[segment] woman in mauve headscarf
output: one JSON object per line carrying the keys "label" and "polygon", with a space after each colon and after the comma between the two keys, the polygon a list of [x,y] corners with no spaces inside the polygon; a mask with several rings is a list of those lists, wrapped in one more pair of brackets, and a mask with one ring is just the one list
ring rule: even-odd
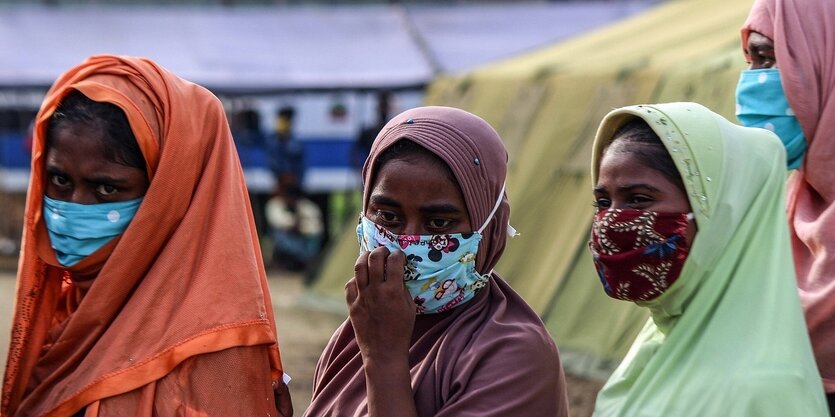
{"label": "woman in mauve headscarf", "polygon": [[697,103],[666,103],[625,107],[611,111],[601,122],[594,142],[591,171],[597,208],[589,247],[606,295],[648,308],[651,317],[596,399],[594,416],[688,417],[721,416],[746,417],[827,416],[823,390],[817,379],[817,373],[795,285],[784,205],[785,153],[774,135],[764,130],[737,126]]}
{"label": "woman in mauve headscarf", "polygon": [[313,398],[306,416],[568,416],[564,378],[555,344],[536,313],[492,270],[505,248],[510,211],[504,189],[507,153],[497,133],[485,121],[465,111],[446,107],[424,107],[409,110],[392,119],[377,136],[363,170],[363,211],[358,229],[361,252],[345,291],[350,316],[334,334],[321,357],[315,374]]}
{"label": "woman in mauve headscarf", "polygon": [[220,101],[206,89],[182,79],[147,59],[99,54],[62,74],[50,89],[36,119],[31,170],[18,275],[17,297],[0,411],[3,416],[193,416],[276,415],[276,392],[282,405],[279,416],[291,414],[282,375],[273,313],[243,175]]}
{"label": "woman in mauve headscarf", "polygon": [[737,92],[738,118],[745,125],[769,128],[777,134],[787,149],[789,168],[795,169],[788,181],[787,208],[799,291],[818,367],[827,393],[831,411],[835,414],[835,169],[835,41],[835,2],[828,0],[757,0],[742,28],[742,46],[750,68],[742,74]]}

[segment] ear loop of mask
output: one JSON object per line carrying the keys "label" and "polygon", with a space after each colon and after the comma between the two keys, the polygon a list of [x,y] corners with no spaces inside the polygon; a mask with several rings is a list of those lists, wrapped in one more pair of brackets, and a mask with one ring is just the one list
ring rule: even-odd
{"label": "ear loop of mask", "polygon": [[[477,233],[481,234],[487,226],[500,206],[503,199],[506,187],[506,183],[504,183],[501,189],[493,209],[486,220],[483,224],[478,230]],[[508,236],[512,238],[519,235],[515,228],[511,226],[509,220],[508,222],[506,232]]]}
{"label": "ear loop of mask", "polygon": [[[487,219],[478,230],[477,233],[481,234],[486,227],[492,219],[496,212],[500,206],[504,196],[506,185],[504,182],[499,194],[495,204]],[[518,234],[508,221],[507,227],[506,231],[509,237],[514,237]],[[493,274],[494,270],[493,269],[483,274],[479,274],[485,281],[489,280],[490,276]],[[474,272],[478,275],[478,270]]]}

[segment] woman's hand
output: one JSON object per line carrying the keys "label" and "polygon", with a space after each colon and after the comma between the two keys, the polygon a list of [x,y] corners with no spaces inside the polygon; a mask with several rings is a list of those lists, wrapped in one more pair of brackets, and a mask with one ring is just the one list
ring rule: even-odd
{"label": "woman's hand", "polygon": [[292,417],[294,412],[289,390],[286,384],[282,381],[273,382],[273,388],[275,396],[275,402],[279,417]]}
{"label": "woman's hand", "polygon": [[365,361],[376,360],[387,362],[393,360],[407,360],[416,311],[416,307],[404,285],[403,280],[405,261],[405,255],[399,251],[392,253],[385,247],[379,247],[370,252],[363,253],[357,260],[354,270],[354,276],[346,285],[346,299],[349,309],[349,316],[354,329],[359,347]]}
{"label": "woman's hand", "polygon": [[416,311],[416,307],[404,285],[403,276],[406,256],[400,251],[391,254],[384,246],[363,254],[356,260],[354,277],[346,284],[346,299],[349,309],[349,315],[363,360],[367,388],[369,417],[398,415],[404,417],[417,416],[413,395],[408,358]]}

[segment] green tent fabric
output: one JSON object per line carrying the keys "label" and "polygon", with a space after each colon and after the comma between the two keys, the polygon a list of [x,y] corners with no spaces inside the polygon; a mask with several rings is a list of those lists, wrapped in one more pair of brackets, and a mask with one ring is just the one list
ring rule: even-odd
{"label": "green tent fabric", "polygon": [[[589,171],[592,141],[598,124],[611,109],[632,104],[673,101],[696,101],[734,121],[734,92],[740,71],[745,65],[741,52],[739,31],[753,0],[674,0],[662,4],[648,12],[596,32],[506,61],[496,63],[466,74],[442,76],[432,83],[426,96],[426,104],[456,106],[478,114],[494,126],[506,142],[510,157],[507,191],[511,201],[511,223],[522,235],[508,241],[506,252],[496,269],[542,316],[560,349],[566,371],[604,378],[622,358],[648,317],[647,312],[630,304],[609,299],[600,286],[586,247],[593,210]],[[312,289],[312,293],[342,298],[342,289],[350,274],[359,249],[351,226],[335,244]]]}

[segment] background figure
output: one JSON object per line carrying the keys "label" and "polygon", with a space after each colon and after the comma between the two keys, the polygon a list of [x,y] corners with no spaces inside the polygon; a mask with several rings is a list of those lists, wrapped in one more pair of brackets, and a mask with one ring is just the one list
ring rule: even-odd
{"label": "background figure", "polygon": [[[787,212],[799,291],[817,363],[828,398],[831,412],[835,414],[835,169],[835,39],[832,31],[835,26],[835,0],[757,0],[742,28],[742,46],[750,68],[742,74],[737,94],[741,123],[751,113],[776,119],[772,124],[789,154],[799,150],[798,169],[791,174],[787,186]],[[784,107],[769,111],[770,106],[775,102],[789,103],[790,109]],[[748,77],[754,78],[756,83],[746,83]]]}
{"label": "background figure", "polygon": [[[295,116],[295,109],[290,106],[284,106],[278,110],[275,121],[275,132],[268,140],[268,149],[270,156],[270,165],[278,187],[293,188],[300,190],[304,190],[304,172],[305,162],[304,147],[295,137],[293,124]],[[320,193],[306,193],[306,200],[315,204],[319,209],[322,228],[317,249],[317,254],[328,240],[330,231],[329,224],[329,216],[330,194],[326,192]]]}
{"label": "background figure", "polygon": [[[233,114],[230,119],[230,127],[242,166],[256,166],[267,161],[260,158],[263,154],[257,151],[264,148],[266,140],[265,135],[261,128],[261,116],[255,109],[245,109]],[[257,230],[259,236],[265,236],[267,232],[265,213],[265,205],[270,193],[264,192],[254,192],[250,191],[249,195]]]}
{"label": "background figure", "polygon": [[351,164],[355,167],[357,171],[360,171],[371,149],[373,143],[378,134],[389,120],[389,116],[391,100],[390,92],[386,90],[379,90],[376,95],[376,119],[371,125],[365,126],[357,137],[351,153]]}
{"label": "background figure", "polygon": [[261,118],[259,113],[253,109],[246,109],[240,111],[233,116],[230,126],[234,139],[236,143],[247,147],[254,146],[263,146],[265,140],[263,132],[261,128]]}
{"label": "background figure", "polygon": [[294,138],[293,125],[295,114],[295,108],[288,106],[284,106],[278,110],[275,120],[274,132],[268,139],[268,147],[270,167],[277,182],[279,178],[283,178],[286,184],[293,184],[297,186],[301,186],[303,178],[304,156],[303,146]]}
{"label": "background figure", "polygon": [[273,245],[273,263],[283,268],[295,271],[304,270],[319,252],[324,230],[324,226],[321,212],[316,204],[308,200],[299,186],[282,181],[282,177],[273,196],[266,202],[266,215],[271,241]]}

